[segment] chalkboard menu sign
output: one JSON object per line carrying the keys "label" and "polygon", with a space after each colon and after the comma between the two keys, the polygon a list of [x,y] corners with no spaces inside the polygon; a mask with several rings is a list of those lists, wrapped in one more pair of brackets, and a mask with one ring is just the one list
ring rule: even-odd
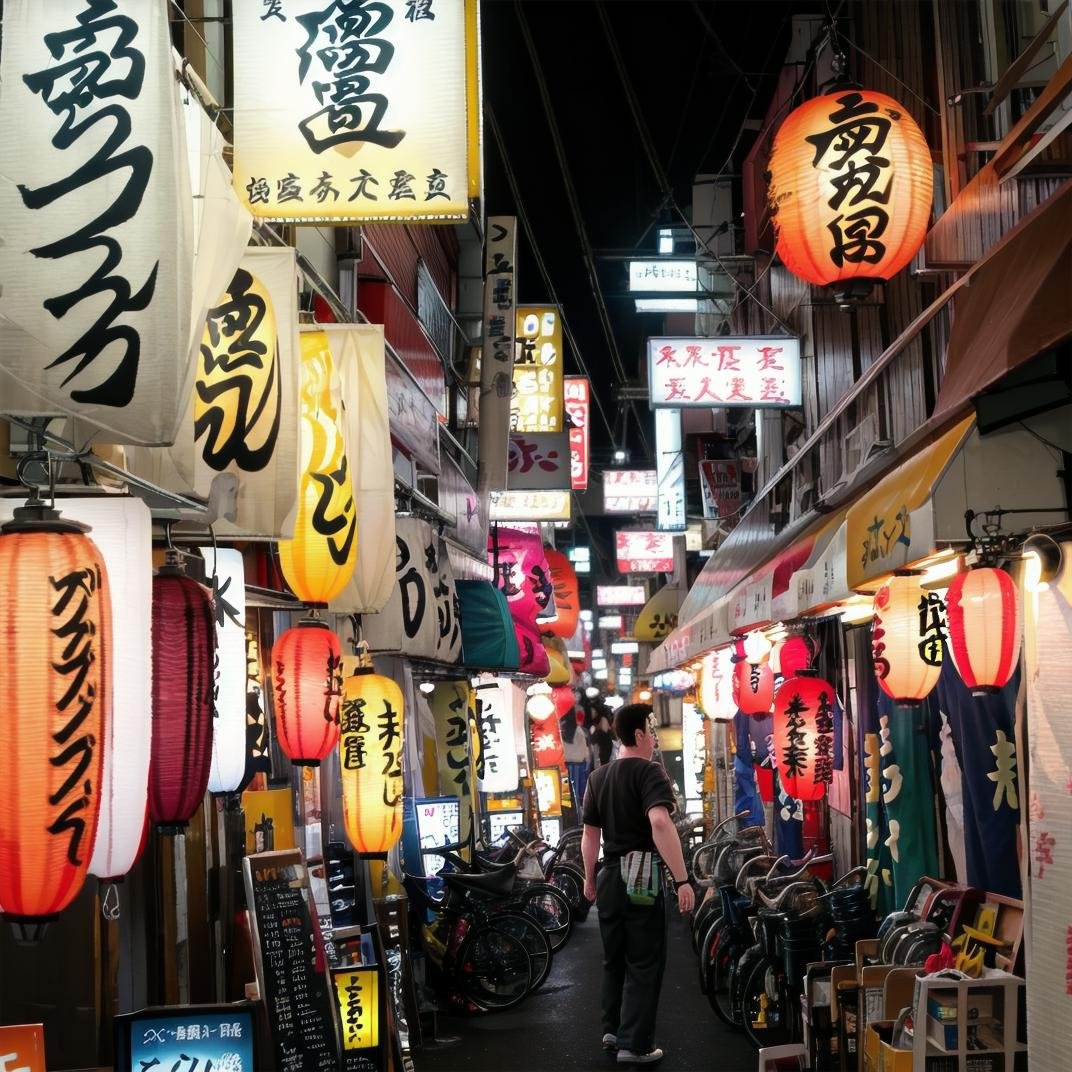
{"label": "chalkboard menu sign", "polygon": [[331,991],[323,953],[316,940],[308,896],[309,879],[302,854],[297,848],[249,855],[243,861],[246,892],[255,947],[258,979],[274,1044],[277,1072],[339,1072],[339,1059],[331,1007]]}

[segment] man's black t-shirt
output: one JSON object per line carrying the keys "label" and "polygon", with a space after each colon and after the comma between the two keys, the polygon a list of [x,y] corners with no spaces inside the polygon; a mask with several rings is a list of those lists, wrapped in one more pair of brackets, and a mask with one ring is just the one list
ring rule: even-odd
{"label": "man's black t-shirt", "polygon": [[673,814],[675,806],[671,783],[662,765],[637,757],[619,758],[589,774],[582,810],[582,823],[602,828],[605,859],[613,859],[632,851],[656,851],[647,812],[652,806],[663,805]]}

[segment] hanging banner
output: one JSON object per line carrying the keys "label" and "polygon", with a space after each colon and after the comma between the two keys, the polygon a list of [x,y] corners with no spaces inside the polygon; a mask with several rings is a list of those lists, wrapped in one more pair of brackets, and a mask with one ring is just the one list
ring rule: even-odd
{"label": "hanging banner", "polygon": [[516,310],[516,335],[519,345],[515,355],[513,375],[513,396],[511,404],[511,430],[518,432],[558,432],[564,430],[563,366],[564,362],[561,319],[557,307],[537,306],[518,306]]}
{"label": "hanging banner", "polygon": [[508,466],[507,482],[511,491],[531,491],[536,490],[569,491],[571,484],[571,453],[568,433],[548,433],[512,432],[509,437]]}
{"label": "hanging banner", "polygon": [[480,353],[479,404],[479,484],[481,492],[506,490],[507,482],[507,458],[514,365],[517,242],[515,217],[495,216],[489,218],[485,243],[485,267],[482,347]]}
{"label": "hanging banner", "polygon": [[615,535],[617,569],[621,574],[669,572],[673,572],[673,535],[667,532],[626,530],[619,530]]}
{"label": "hanging banner", "polygon": [[439,631],[433,592],[436,585],[429,564],[436,561],[438,538],[428,523],[413,517],[397,517],[396,523],[395,585],[386,606],[380,612],[362,617],[362,636],[375,652],[401,652],[412,658],[438,659]]}
{"label": "hanging banner", "polygon": [[475,707],[473,692],[467,681],[437,682],[427,700],[434,717],[436,732],[436,749],[439,790],[443,793],[457,797],[459,802],[459,842],[467,841],[472,826],[473,810],[472,751],[470,733],[470,717]]}
{"label": "hanging banner", "polygon": [[571,490],[586,490],[588,486],[590,453],[589,448],[589,436],[591,420],[591,384],[585,376],[565,376],[564,381],[564,404],[569,435],[571,464]]}
{"label": "hanging banner", "polygon": [[476,0],[380,0],[371,6],[304,0],[280,0],[269,4],[242,3],[234,5],[234,187],[253,214],[261,218],[289,222],[438,221],[468,218],[469,156],[466,97],[466,6]]}
{"label": "hanging banner", "polygon": [[514,730],[513,692],[515,687],[508,679],[483,679],[474,689],[476,711],[481,740],[481,747],[484,760],[484,776],[479,782],[479,789],[484,793],[512,792],[518,788],[519,772],[516,740]]}
{"label": "hanging banner", "polygon": [[460,614],[460,602],[453,572],[445,541],[440,538],[435,546],[435,557],[429,564],[433,584],[431,595],[434,605],[434,615],[437,626],[437,660],[447,663],[459,663],[462,656],[462,644]]}
{"label": "hanging banner", "polygon": [[603,471],[603,489],[604,513],[621,513],[626,514],[655,513],[657,509],[658,495],[658,481],[657,470],[622,470],[608,469]]}
{"label": "hanging banner", "polygon": [[682,426],[680,409],[655,409],[657,501],[657,528],[664,531],[684,531],[687,527],[684,456],[682,448]]}
{"label": "hanging banner", "polygon": [[735,517],[741,510],[741,473],[739,463],[735,460],[700,459],[699,469],[704,518],[709,519],[724,519]]}
{"label": "hanging banner", "polygon": [[84,0],[7,0],[3,15],[3,51],[0,60],[0,133],[7,147],[0,201],[4,232],[0,252],[0,391],[4,411],[16,415],[66,414],[115,443],[166,444],[172,442],[184,412],[193,372],[186,344],[190,334],[192,242],[189,177],[166,5],[99,4]]}

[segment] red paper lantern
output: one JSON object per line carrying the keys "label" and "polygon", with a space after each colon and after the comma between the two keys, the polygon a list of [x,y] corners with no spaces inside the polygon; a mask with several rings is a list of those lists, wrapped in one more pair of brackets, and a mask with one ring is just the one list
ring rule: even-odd
{"label": "red paper lantern", "polygon": [[211,762],[214,706],[213,702],[216,643],[215,614],[209,591],[185,575],[175,552],[169,552],[167,563],[154,575],[152,591],[152,732],[149,778],[149,814],[159,833],[172,835],[182,832],[203,801],[207,788]]}
{"label": "red paper lantern", "polygon": [[1017,664],[1020,645],[1020,614],[1014,582],[1006,571],[987,567],[959,574],[951,581],[947,594],[947,611],[950,653],[960,676],[973,695],[979,696],[998,691],[1011,679]]}
{"label": "red paper lantern", "polygon": [[777,238],[776,252],[790,272],[812,284],[823,286],[857,280],[888,280],[910,262],[925,238],[931,211],[933,171],[930,151],[923,133],[905,109],[893,99],[876,91],[847,89],[807,101],[786,117],[775,138],[770,160],[769,200]]}
{"label": "red paper lantern", "polygon": [[773,739],[780,780],[785,791],[789,796],[806,801],[822,799],[833,775],[833,738],[836,697],[835,691],[830,684],[815,676],[801,675],[785,681],[779,688],[774,700]]}
{"label": "red paper lantern", "polygon": [[573,567],[566,556],[560,551],[545,547],[545,553],[551,576],[557,618],[544,624],[544,632],[569,640],[577,630],[579,620],[580,604],[578,579]]}
{"label": "red paper lantern", "polygon": [[774,675],[769,663],[758,665],[741,660],[734,666],[733,687],[733,697],[740,711],[749,715],[764,715],[770,712],[774,696]]}
{"label": "red paper lantern", "polygon": [[99,812],[105,729],[111,717],[111,610],[103,556],[81,525],[63,520],[56,511],[35,504],[15,509],[14,518],[0,529],[0,572],[5,594],[0,603],[0,634],[5,655],[0,665],[0,718],[3,724],[3,746],[0,750],[0,911],[29,938],[36,928],[68,906],[82,887],[91,860]]}
{"label": "red paper lantern", "polygon": [[552,689],[552,696],[555,707],[557,717],[560,719],[574,710],[575,704],[575,696],[573,688],[568,686],[558,686]]}
{"label": "red paper lantern", "polygon": [[801,635],[794,635],[785,639],[777,649],[777,670],[785,681],[798,675],[800,671],[810,668],[813,659],[815,655],[815,646],[811,638]]}
{"label": "red paper lantern", "polygon": [[283,633],[273,647],[272,656],[276,727],[280,746],[294,764],[317,766],[336,745],[339,735],[338,713],[341,688],[341,646],[336,634],[318,619],[308,618]]}
{"label": "red paper lantern", "polygon": [[918,575],[898,574],[885,583],[875,595],[872,641],[872,655],[876,677],[882,690],[900,705],[919,704],[935,687],[940,677],[945,639],[945,606],[937,592],[923,590]]}

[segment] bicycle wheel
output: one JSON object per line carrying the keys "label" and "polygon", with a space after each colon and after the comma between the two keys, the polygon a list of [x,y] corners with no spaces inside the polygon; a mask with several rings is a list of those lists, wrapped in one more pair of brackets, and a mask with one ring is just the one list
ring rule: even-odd
{"label": "bicycle wheel", "polygon": [[738,1027],[733,1015],[731,996],[731,990],[738,957],[743,950],[735,943],[726,929],[722,927],[715,938],[710,958],[706,963],[706,993],[711,1008],[724,1023],[731,1027]]}
{"label": "bicycle wheel", "polygon": [[557,864],[552,870],[548,879],[549,883],[559,889],[566,897],[569,902],[575,920],[580,921],[587,917],[590,905],[584,895],[584,873],[567,864]]}
{"label": "bicycle wheel", "polygon": [[765,957],[752,967],[751,973],[742,988],[741,1007],[744,1030],[751,1043],[757,1050],[763,1047],[786,1045],[799,1039],[797,1032],[797,1017],[794,1013],[794,1001],[798,1002],[789,985],[784,966],[780,961]]}
{"label": "bicycle wheel", "polygon": [[698,969],[701,993],[707,993],[707,987],[708,965],[715,953],[721,932],[723,918],[720,913],[713,917],[709,914],[701,936],[698,943]]}
{"label": "bicycle wheel", "polygon": [[523,889],[517,898],[520,909],[534,919],[547,935],[552,951],[558,951],[571,936],[573,921],[571,907],[567,898],[558,888],[548,883],[535,883]]}
{"label": "bicycle wheel", "polygon": [[498,930],[486,924],[478,924],[471,928],[460,950],[455,967],[454,980],[463,998],[482,1011],[502,1010],[514,1007],[530,992],[532,977],[531,959],[522,941],[504,930]]}
{"label": "bicycle wheel", "polygon": [[718,896],[701,902],[695,911],[692,926],[692,941],[694,952],[702,956],[702,940],[709,930],[712,922],[721,917],[722,903]]}
{"label": "bicycle wheel", "polygon": [[530,992],[537,990],[546,980],[551,969],[553,951],[547,935],[536,920],[523,912],[505,911],[492,914],[486,922],[495,929],[510,934],[521,941],[530,957],[532,978],[530,985]]}

